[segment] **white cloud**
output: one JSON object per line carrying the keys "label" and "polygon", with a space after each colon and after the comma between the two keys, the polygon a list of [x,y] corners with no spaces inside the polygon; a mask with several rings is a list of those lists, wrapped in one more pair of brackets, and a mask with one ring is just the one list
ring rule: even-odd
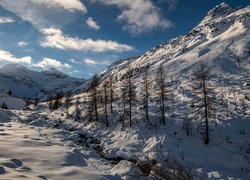
{"label": "white cloud", "polygon": [[100,28],[96,22],[97,21],[94,21],[92,17],[89,17],[86,22],[87,25],[91,28],[95,30],[99,30]]}
{"label": "white cloud", "polygon": [[0,17],[0,24],[8,23],[12,23],[16,21],[15,20],[9,17]]}
{"label": "white cloud", "polygon": [[18,58],[13,55],[8,51],[2,50],[0,48],[0,61],[5,62],[18,63],[22,63],[31,64],[32,60],[33,59],[29,56],[25,56],[20,58]]}
{"label": "white cloud", "polygon": [[0,0],[0,5],[12,12],[23,19],[30,22],[36,27],[39,29],[42,28],[53,26],[59,27],[69,23],[73,21],[75,17],[74,16],[73,12],[77,11],[84,14],[88,11],[87,10],[86,6],[80,1],[82,0]]}
{"label": "white cloud", "polygon": [[60,69],[64,68],[68,68],[72,67],[70,65],[66,63],[62,63],[59,61],[55,59],[50,58],[46,58],[46,57],[36,65],[34,66],[39,67],[46,69],[49,68],[56,68]]}
{"label": "white cloud", "polygon": [[84,63],[89,66],[97,65],[99,63],[91,59],[84,59]]}
{"label": "white cloud", "polygon": [[115,41],[107,40],[93,40],[89,38],[87,39],[80,39],[76,37],[69,37],[63,34],[61,30],[56,28],[46,28],[48,29],[43,29],[42,32],[45,36],[41,43],[42,48],[43,47],[47,47],[60,49],[64,50],[68,49],[82,51],[103,52],[112,51],[119,52],[130,51],[135,49],[131,46],[125,44],[121,44]]}
{"label": "white cloud", "polygon": [[86,65],[89,66],[105,65],[107,65],[111,64],[111,61],[109,60],[103,60],[103,58],[100,62],[100,60],[95,60],[88,58],[87,58],[83,60]]}
{"label": "white cloud", "polygon": [[106,5],[114,5],[118,7],[122,12],[121,13],[117,18],[120,22],[124,22],[126,23],[123,28],[124,31],[128,31],[130,33],[134,35],[137,35],[145,32],[149,32],[156,29],[164,29],[172,27],[173,25],[171,21],[162,17],[160,13],[160,8],[159,8],[150,0],[125,0],[127,1],[121,0],[93,0],[91,1],[97,2],[101,2]]}
{"label": "white cloud", "polygon": [[87,9],[85,5],[79,0],[25,0],[28,2],[35,4],[46,6],[49,8],[62,8],[66,10],[73,11],[81,11],[85,13],[87,12]]}
{"label": "white cloud", "polygon": [[18,46],[23,47],[28,45],[30,43],[27,42],[21,41],[17,43]]}

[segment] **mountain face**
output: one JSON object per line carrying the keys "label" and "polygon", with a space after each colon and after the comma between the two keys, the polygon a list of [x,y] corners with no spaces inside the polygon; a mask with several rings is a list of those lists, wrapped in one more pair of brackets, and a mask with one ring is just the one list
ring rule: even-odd
{"label": "mountain face", "polygon": [[[225,3],[223,3],[210,10],[201,22],[188,33],[180,35],[157,46],[146,52],[143,56],[136,58],[129,62],[131,69],[134,69],[133,73],[135,78],[144,72],[144,71],[148,65],[150,74],[155,74],[157,69],[161,63],[166,70],[168,75],[176,79],[180,84],[184,84],[195,65],[199,62],[203,61],[209,63],[219,78],[220,76],[220,85],[224,86],[237,85],[241,85],[250,81],[249,73],[250,65],[250,6],[239,9],[235,9]],[[108,68],[104,70],[101,74],[107,73],[108,70],[110,74],[116,74],[118,80],[123,78],[127,70],[127,68],[122,67],[123,60],[121,64],[111,65],[112,69]]]}
{"label": "mountain face", "polygon": [[53,95],[58,92],[62,91],[65,92],[69,92],[77,86],[81,85],[86,80],[75,78],[69,77],[69,76],[55,69],[52,69],[40,72],[30,70],[18,64],[8,64],[0,69],[0,84],[1,90],[7,91],[11,90],[14,96],[21,98],[34,98],[37,96],[43,99],[50,93]]}
{"label": "mountain face", "polygon": [[[95,107],[96,113],[91,117],[89,108],[81,107],[81,124],[87,123],[83,128],[88,135],[92,133],[93,137],[100,138],[102,151],[107,157],[112,158],[120,157],[126,159],[134,158],[139,159],[146,155],[146,162],[150,156],[154,160],[162,158],[157,156],[164,152],[169,156],[177,159],[200,170],[201,166],[208,173],[217,172],[219,176],[208,175],[208,179],[245,179],[249,178],[249,165],[250,161],[249,150],[249,124],[250,110],[245,107],[250,107],[250,6],[238,9],[233,8],[226,3],[222,3],[209,11],[202,21],[189,32],[167,41],[160,45],[153,48],[140,57],[122,60],[108,67],[99,75],[102,81],[99,85],[99,89],[104,101]],[[207,109],[194,102],[198,95],[192,87],[194,70],[200,62],[206,63],[214,76],[209,83],[214,91],[213,95],[204,98],[206,102],[215,99],[219,102],[216,108],[201,112],[199,118],[195,113],[199,112],[200,108]],[[110,88],[109,92],[114,93],[113,112],[106,109],[106,84]],[[204,138],[205,120],[203,115],[209,113],[209,120],[207,120],[207,132],[211,130],[209,146],[201,143],[208,144],[208,141],[202,142]],[[159,82],[160,76],[161,64],[165,72],[164,83],[168,89],[159,91]],[[191,138],[182,131],[186,120],[191,127]],[[159,98],[162,91],[168,91],[165,101]],[[82,94],[77,97],[85,97],[81,101],[85,101],[89,99],[92,106],[91,98],[86,98],[89,94]],[[107,126],[92,125],[95,117],[96,124],[101,122]],[[72,106],[70,114],[75,115],[77,111]],[[245,136],[239,136],[241,129],[243,129]],[[166,118],[166,123],[163,123],[162,117]],[[93,97],[96,91],[88,96]],[[201,81],[195,87],[201,86]],[[148,110],[148,119],[145,117]],[[111,102],[107,107],[112,107]],[[200,102],[204,100],[199,97]],[[203,92],[207,93],[204,87]],[[112,83],[108,82],[112,78]],[[230,137],[229,141],[225,140]]]}

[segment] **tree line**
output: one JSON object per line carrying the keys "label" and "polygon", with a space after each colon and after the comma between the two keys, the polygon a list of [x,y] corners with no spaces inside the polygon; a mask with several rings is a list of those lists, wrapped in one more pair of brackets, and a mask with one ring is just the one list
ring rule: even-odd
{"label": "tree line", "polygon": [[[75,100],[74,116],[75,120],[85,119],[89,122],[99,122],[104,123],[106,127],[110,127],[110,118],[114,112],[118,113],[117,123],[121,123],[123,126],[132,127],[136,122],[138,118],[144,121],[148,128],[154,128],[157,132],[157,126],[167,125],[168,119],[176,116],[176,84],[172,77],[168,75],[162,64],[161,64],[152,78],[152,73],[149,78],[149,66],[144,67],[144,72],[139,79],[134,77],[135,70],[129,65],[125,74],[118,80],[115,74],[111,74],[105,80],[101,80],[99,76],[95,75],[92,79],[82,98],[78,96]],[[215,76],[212,72],[211,67],[205,63],[201,63],[194,68],[189,78],[190,96],[191,100],[182,118],[183,120],[182,127],[188,136],[192,136],[192,122],[194,119],[200,122],[198,129],[202,136],[203,144],[209,144],[210,140],[210,130],[212,122],[216,125],[218,118],[228,118],[232,113],[232,104],[235,110],[239,110],[245,116],[249,105],[249,94],[239,95],[236,90],[231,93],[233,98],[233,104],[230,103],[222,89],[219,93],[216,89],[214,80]],[[61,100],[63,96],[57,94],[55,98],[49,97],[48,105],[51,110],[56,109],[62,104]],[[72,97],[69,93],[64,99],[66,114],[69,115],[69,108],[71,105]],[[223,114],[218,114],[218,109],[222,109]],[[155,112],[152,118],[151,112]],[[238,98],[240,95],[242,98]]]}

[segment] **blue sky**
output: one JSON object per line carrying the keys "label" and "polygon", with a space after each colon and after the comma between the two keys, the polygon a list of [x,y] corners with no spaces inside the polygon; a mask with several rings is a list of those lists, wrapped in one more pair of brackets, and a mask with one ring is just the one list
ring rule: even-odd
{"label": "blue sky", "polygon": [[250,5],[248,0],[204,0],[200,1],[196,0],[12,0],[0,0],[0,67],[9,63],[19,63],[35,70],[41,70],[54,67],[74,77],[88,78],[97,73],[113,62],[123,58],[141,55],[148,50],[155,46],[180,34],[185,34],[201,21],[210,9],[223,2],[227,3],[234,7]]}

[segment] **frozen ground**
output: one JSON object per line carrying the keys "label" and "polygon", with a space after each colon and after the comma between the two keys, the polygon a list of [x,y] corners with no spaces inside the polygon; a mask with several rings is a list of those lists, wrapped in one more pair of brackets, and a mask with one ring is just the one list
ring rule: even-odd
{"label": "frozen ground", "polygon": [[[140,169],[135,164],[127,161],[132,159],[137,161],[142,158],[149,157],[157,159],[160,153],[166,153],[167,156],[173,157],[182,163],[189,166],[204,177],[212,179],[248,180],[250,176],[250,148],[249,133],[250,122],[247,118],[230,120],[213,128],[210,145],[205,145],[201,142],[200,135],[193,130],[193,137],[188,137],[180,128],[177,121],[169,121],[166,127],[157,128],[157,138],[155,129],[147,129],[144,125],[139,123],[132,128],[128,129],[113,124],[111,128],[105,128],[103,124],[77,122],[72,119],[61,116],[63,111],[56,111],[50,114],[48,110],[26,111],[20,111],[6,110],[0,112],[0,145],[1,149],[0,154],[0,168],[1,178],[6,179],[105,179],[143,179],[147,179],[150,177],[143,177]],[[86,137],[88,142],[97,140],[101,142],[90,143],[88,148],[78,143]],[[114,164],[106,158],[119,158],[126,159]],[[101,157],[100,152],[96,151],[96,146],[100,146],[105,157]]]}
{"label": "frozen ground", "polygon": [[74,144],[72,141],[65,141],[65,136],[68,132],[61,130],[42,127],[38,127],[22,124],[21,123],[8,120],[10,113],[8,114],[0,112],[0,167],[0,179],[56,179],[60,180],[65,179],[84,179],[88,180],[93,179],[119,179],[119,176],[110,176],[110,172],[108,164],[102,170],[95,166],[95,162],[99,163],[103,163],[95,152],[87,150]]}

